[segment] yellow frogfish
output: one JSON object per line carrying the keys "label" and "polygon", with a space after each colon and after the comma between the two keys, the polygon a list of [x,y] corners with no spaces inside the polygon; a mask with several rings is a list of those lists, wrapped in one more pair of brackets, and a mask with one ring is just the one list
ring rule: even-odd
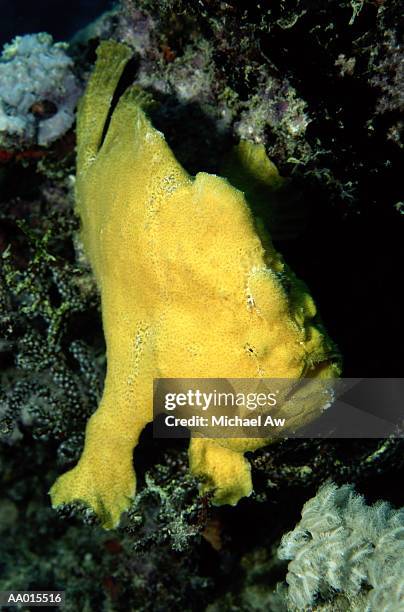
{"label": "yellow frogfish", "polygon": [[[136,483],[132,452],[145,425],[153,419],[153,380],[159,378],[333,378],[340,373],[333,345],[317,322],[316,307],[304,284],[297,280],[277,252],[259,220],[255,219],[243,193],[223,178],[202,172],[191,177],[176,159],[161,133],[155,129],[143,110],[138,89],[129,86],[111,113],[111,103],[119,80],[132,52],[126,46],[108,41],[99,45],[97,62],[78,110],[76,204],[82,225],[81,237],[100,292],[107,353],[107,370],[101,402],[87,423],[84,450],[76,467],[60,476],[50,491],[53,507],[79,500],[93,509],[106,529],[116,526],[135,495]],[[234,504],[252,492],[251,469],[244,453],[269,443],[267,439],[211,438],[192,436],[189,447],[190,471],[202,480],[202,491],[210,491],[215,504]],[[292,418],[296,426],[312,419],[318,407],[308,405]],[[276,182],[280,177],[260,148],[253,161],[259,166],[266,163]]]}

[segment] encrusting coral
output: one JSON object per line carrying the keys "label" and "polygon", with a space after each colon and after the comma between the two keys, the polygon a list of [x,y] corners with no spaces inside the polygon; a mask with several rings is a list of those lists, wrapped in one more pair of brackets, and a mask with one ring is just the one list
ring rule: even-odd
{"label": "encrusting coral", "polygon": [[[331,344],[315,322],[316,308],[306,289],[287,268],[259,223],[255,221],[243,194],[219,176],[200,173],[194,178],[188,175],[175,158],[160,132],[154,129],[141,107],[142,97],[133,86],[122,95],[109,120],[110,105],[121,74],[130,57],[130,49],[117,43],[103,42],[98,49],[98,60],[78,112],[77,210],[82,222],[82,238],[101,293],[104,332],[107,346],[107,373],[101,403],[87,424],[85,449],[76,468],[61,476],[51,489],[53,507],[79,499],[93,508],[106,528],[114,527],[135,494],[135,477],[131,456],[143,427],[152,420],[153,378],[268,378],[333,377],[340,372]],[[263,439],[211,439],[192,437],[189,452],[191,471],[204,480],[203,491],[212,490],[214,504],[233,504],[252,491],[250,466],[243,453],[268,443]],[[296,427],[314,417],[320,406],[307,405],[305,410],[291,418]]]}

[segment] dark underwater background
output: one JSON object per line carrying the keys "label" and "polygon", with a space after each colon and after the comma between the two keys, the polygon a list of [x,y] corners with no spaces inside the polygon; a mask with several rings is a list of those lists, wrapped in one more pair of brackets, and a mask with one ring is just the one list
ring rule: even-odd
{"label": "dark underwater background", "polygon": [[1,0],[0,7],[2,18],[0,36],[0,45],[8,42],[17,35],[47,31],[57,40],[69,40],[76,32],[112,6],[111,0],[74,0],[67,2],[60,0],[40,0],[33,2],[22,0],[11,1],[7,0]]}

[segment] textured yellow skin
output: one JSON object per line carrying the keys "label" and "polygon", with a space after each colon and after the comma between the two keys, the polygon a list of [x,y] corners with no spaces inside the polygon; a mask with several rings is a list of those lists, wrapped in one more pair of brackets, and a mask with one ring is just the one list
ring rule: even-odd
{"label": "textured yellow skin", "polygon": [[[317,373],[312,369],[321,364],[321,375],[332,376],[338,367],[327,361],[329,348],[319,330],[309,322],[316,312],[313,301],[296,281],[288,298],[277,274],[287,270],[266,235],[259,237],[253,218],[242,193],[217,176],[201,173],[194,178],[188,175],[177,161],[161,134],[154,129],[139,105],[139,94],[130,88],[122,97],[113,113],[104,141],[100,147],[105,122],[114,90],[130,54],[126,47],[113,43],[104,43],[99,47],[97,64],[80,107],[78,117],[77,211],[82,221],[82,238],[101,293],[103,324],[107,348],[107,371],[102,401],[87,425],[84,451],[76,467],[60,477],[51,489],[53,506],[79,499],[93,508],[106,528],[114,527],[135,494],[135,476],[132,464],[132,454],[142,430],[152,418],[152,386],[154,377],[299,377]],[[193,473],[204,478],[204,490],[214,489],[214,502],[234,504],[252,491],[250,466],[242,453],[264,445],[266,440],[237,439],[215,440],[192,438],[189,449],[190,467]]]}

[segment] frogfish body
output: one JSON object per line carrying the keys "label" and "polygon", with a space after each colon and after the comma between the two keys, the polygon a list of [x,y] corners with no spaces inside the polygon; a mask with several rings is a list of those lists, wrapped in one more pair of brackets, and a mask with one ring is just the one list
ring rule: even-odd
{"label": "frogfish body", "polygon": [[[334,377],[339,371],[332,345],[316,321],[316,307],[305,286],[294,277],[251,212],[243,194],[223,178],[201,172],[192,178],[180,165],[161,134],[152,125],[142,108],[138,90],[132,87],[123,94],[108,121],[113,93],[131,53],[126,46],[105,41],[98,49],[98,60],[79,108],[77,127],[78,146],[76,192],[77,212],[81,218],[83,243],[100,291],[107,352],[107,371],[101,403],[87,423],[84,451],[77,465],[59,478],[50,490],[53,506],[78,500],[93,508],[105,528],[115,527],[135,494],[136,483],[132,455],[142,429],[152,420],[153,379],[160,378],[266,378]],[[192,437],[189,448],[190,470],[203,481],[203,490],[212,490],[215,504],[234,504],[252,491],[250,466],[243,453],[269,443],[262,439],[211,439]],[[295,417],[296,425],[311,419],[318,407],[311,406]]]}

